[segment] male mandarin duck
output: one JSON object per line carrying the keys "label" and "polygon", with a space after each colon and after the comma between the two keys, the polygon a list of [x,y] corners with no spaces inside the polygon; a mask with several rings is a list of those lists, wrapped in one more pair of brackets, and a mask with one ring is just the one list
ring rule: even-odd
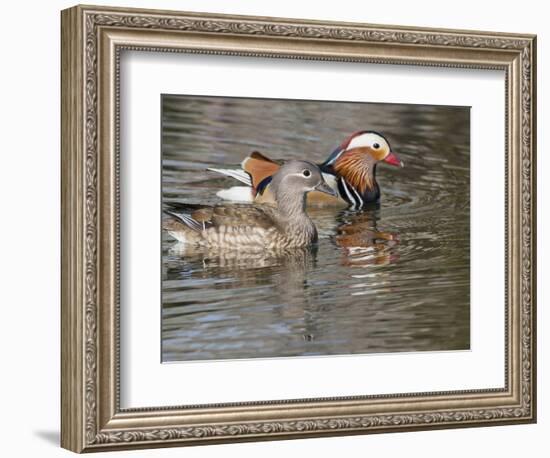
{"label": "male mandarin duck", "polygon": [[244,204],[222,204],[214,206],[175,204],[165,212],[174,217],[163,226],[173,237],[183,243],[219,249],[258,250],[283,250],[289,248],[308,246],[317,240],[317,229],[305,211],[306,193],[313,191],[334,195],[335,191],[326,183],[320,169],[312,163],[296,160],[283,163],[271,177],[270,188],[273,198],[273,204],[256,205]]}
{"label": "male mandarin duck", "polygon": [[[377,164],[381,161],[395,166],[404,167],[403,163],[391,149],[389,143],[383,135],[373,131],[361,131],[355,133],[346,139],[340,146],[335,149],[325,162],[319,165],[325,180],[334,191],[336,196],[331,196],[318,192],[311,192],[307,198],[308,205],[332,205],[349,206],[355,209],[361,209],[365,204],[378,202],[380,198],[380,189],[375,177]],[[218,196],[226,200],[246,202],[272,203],[274,198],[272,188],[272,176],[280,168],[280,163],[272,160],[255,151],[241,163],[241,169],[227,169],[209,168],[209,170],[233,177],[248,186],[239,186],[217,192]]]}

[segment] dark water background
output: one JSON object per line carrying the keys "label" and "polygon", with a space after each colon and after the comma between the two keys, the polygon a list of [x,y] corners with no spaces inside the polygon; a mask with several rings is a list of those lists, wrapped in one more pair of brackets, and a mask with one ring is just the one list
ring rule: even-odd
{"label": "dark water background", "polygon": [[208,204],[219,202],[214,192],[239,183],[206,171],[206,167],[236,166],[254,149],[276,158],[302,158],[321,163],[346,136],[357,130],[375,130],[384,133],[406,166],[400,169],[380,163],[376,174],[383,193],[380,207],[359,213],[329,209],[309,211],[319,229],[319,246],[279,257],[211,253],[204,250],[186,250],[163,232],[162,339],[162,361],[174,361],[389,352],[468,349],[470,344],[470,209],[469,205],[470,123],[469,107],[454,107],[227,98],[164,95],[162,99],[163,200]]}

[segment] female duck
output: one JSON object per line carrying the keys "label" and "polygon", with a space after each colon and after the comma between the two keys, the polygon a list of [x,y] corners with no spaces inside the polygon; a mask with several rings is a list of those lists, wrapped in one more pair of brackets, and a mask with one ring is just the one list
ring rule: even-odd
{"label": "female duck", "polygon": [[307,246],[317,241],[317,229],[305,211],[305,200],[307,192],[314,191],[335,195],[334,191],[324,180],[320,170],[316,165],[303,161],[291,161],[282,165],[273,175],[270,184],[270,191],[275,205],[223,205],[211,206],[173,205],[165,212],[174,218],[165,224],[165,229],[175,238],[183,243],[222,249],[253,250],[277,250]]}
{"label": "female duck", "polygon": [[[336,196],[330,196],[316,192],[309,193],[307,200],[308,205],[332,205],[349,206],[356,209],[360,209],[366,204],[379,202],[380,196],[380,189],[376,179],[376,166],[380,162],[403,167],[403,163],[391,149],[390,144],[383,135],[373,131],[360,131],[347,138],[320,166],[325,180],[334,191]],[[241,163],[242,169],[221,169],[211,168],[210,170],[232,177],[246,184],[246,187],[235,187],[220,191],[216,194],[223,199],[237,201],[273,202],[273,194],[271,186],[272,176],[280,167],[279,163],[268,158],[257,152],[254,152]]]}

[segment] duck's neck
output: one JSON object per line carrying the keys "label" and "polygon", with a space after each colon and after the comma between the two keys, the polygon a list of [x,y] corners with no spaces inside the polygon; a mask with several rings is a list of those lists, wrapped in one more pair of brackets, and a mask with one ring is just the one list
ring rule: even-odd
{"label": "duck's neck", "polygon": [[280,230],[297,246],[308,245],[316,241],[318,236],[315,225],[305,211],[306,203],[306,193],[298,195],[280,188],[276,194],[279,217]]}
{"label": "duck's neck", "polygon": [[376,174],[376,162],[370,159],[370,156],[360,152],[349,151],[342,154],[334,164],[334,169],[335,173],[345,179],[348,184],[352,186],[363,195],[374,192],[378,188],[375,176]]}
{"label": "duck's neck", "polygon": [[300,220],[303,218],[308,218],[305,210],[306,204],[306,193],[300,194],[300,195],[279,186],[275,193],[275,198],[280,215],[284,218],[291,220]]}
{"label": "duck's neck", "polygon": [[308,245],[316,241],[318,237],[315,225],[305,211],[306,205],[306,193],[298,194],[289,191],[283,188],[278,188],[275,193],[279,218],[279,228],[294,245],[299,246]]}

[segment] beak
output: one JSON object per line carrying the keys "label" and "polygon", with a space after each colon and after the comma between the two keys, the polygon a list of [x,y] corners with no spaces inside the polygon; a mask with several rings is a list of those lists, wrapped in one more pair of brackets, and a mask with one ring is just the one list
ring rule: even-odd
{"label": "beak", "polygon": [[395,153],[391,152],[382,160],[385,162],[392,165],[397,166],[404,167],[404,164]]}
{"label": "beak", "polygon": [[334,197],[338,197],[336,191],[332,188],[324,181],[323,180],[320,184],[315,187],[315,190],[328,194]]}

